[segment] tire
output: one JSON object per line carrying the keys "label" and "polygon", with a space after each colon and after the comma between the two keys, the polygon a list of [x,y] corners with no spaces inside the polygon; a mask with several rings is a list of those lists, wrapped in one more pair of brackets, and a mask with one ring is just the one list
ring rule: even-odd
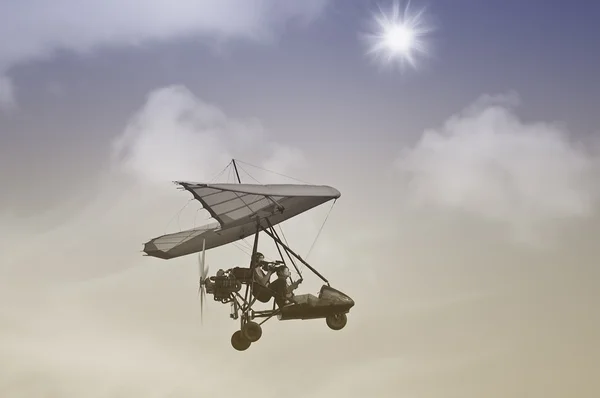
{"label": "tire", "polygon": [[262,330],[261,326],[257,323],[252,321],[250,321],[244,325],[242,329],[242,333],[245,338],[252,343],[257,341],[261,338],[262,334]]}
{"label": "tire", "polygon": [[238,350],[239,351],[244,351],[248,349],[252,343],[248,340],[247,340],[240,330],[238,330],[232,335],[231,339],[231,343],[234,349]]}
{"label": "tire", "polygon": [[336,314],[330,315],[326,317],[326,322],[328,327],[333,330],[340,330],[344,328],[346,326],[347,322],[347,318],[346,314],[342,313],[340,314]]}

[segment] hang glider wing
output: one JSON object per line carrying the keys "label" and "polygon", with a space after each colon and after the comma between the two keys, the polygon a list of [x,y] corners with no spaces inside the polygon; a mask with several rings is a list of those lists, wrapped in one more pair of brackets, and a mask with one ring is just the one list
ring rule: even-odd
{"label": "hang glider wing", "polygon": [[256,232],[257,222],[266,228],[268,224],[275,225],[331,200],[339,198],[341,194],[337,189],[327,186],[288,184],[262,185],[258,184],[210,184],[187,182],[175,182],[191,193],[204,207],[218,223],[202,227],[156,237],[145,244],[144,252],[148,255],[164,259],[170,259],[202,251],[202,242],[205,241],[206,250],[224,245],[252,235]]}

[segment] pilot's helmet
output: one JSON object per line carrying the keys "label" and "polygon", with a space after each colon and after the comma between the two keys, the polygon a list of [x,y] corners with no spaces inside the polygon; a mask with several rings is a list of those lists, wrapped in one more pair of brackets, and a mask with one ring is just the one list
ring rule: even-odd
{"label": "pilot's helmet", "polygon": [[253,259],[255,263],[256,263],[260,262],[264,260],[264,255],[262,253],[258,252],[256,252]]}

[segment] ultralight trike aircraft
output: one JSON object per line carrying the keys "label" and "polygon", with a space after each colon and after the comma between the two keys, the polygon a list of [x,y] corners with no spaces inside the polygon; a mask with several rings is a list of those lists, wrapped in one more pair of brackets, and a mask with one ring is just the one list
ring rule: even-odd
{"label": "ultralight trike aircraft", "polygon": [[[232,161],[238,183],[217,183],[174,182],[190,193],[217,222],[205,226],[154,238],[145,244],[144,251],[147,255],[163,259],[171,259],[199,252],[200,273],[199,292],[203,309],[205,293],[212,294],[215,301],[231,304],[232,311],[230,317],[235,320],[240,319],[240,329],[231,336],[231,344],[236,350],[243,351],[262,337],[262,324],[275,316],[280,320],[309,319],[325,319],[327,325],[334,330],[340,330],[346,325],[348,312],[355,304],[349,296],[331,287],[329,281],[284,243],[273,226],[331,200],[337,201],[341,194],[336,188],[304,184],[241,184],[236,161]],[[254,235],[254,241],[249,268],[237,267],[218,271],[216,275],[208,277],[208,268],[205,263],[205,251]],[[310,294],[294,295],[293,291],[303,280],[295,260],[300,262],[325,282],[317,296]],[[259,235],[263,231],[275,244],[281,259],[273,262],[265,262],[258,249]],[[286,257],[298,273],[300,279],[288,285],[286,280],[291,279]],[[273,298],[273,308],[266,310],[253,310],[256,302],[268,303]],[[270,276],[277,273],[277,281],[270,282]],[[265,318],[259,324],[255,318]],[[244,295],[240,290],[245,286]]]}

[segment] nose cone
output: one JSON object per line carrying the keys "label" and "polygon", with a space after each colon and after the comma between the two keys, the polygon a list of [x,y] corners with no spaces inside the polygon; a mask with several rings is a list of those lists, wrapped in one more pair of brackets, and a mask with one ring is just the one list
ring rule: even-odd
{"label": "nose cone", "polygon": [[346,301],[346,302],[350,309],[351,308],[355,305],[355,304],[354,300],[348,296],[345,297]]}
{"label": "nose cone", "polygon": [[348,309],[352,308],[355,304],[354,300],[349,296],[343,293],[339,292],[338,299],[339,300],[339,304]]}

